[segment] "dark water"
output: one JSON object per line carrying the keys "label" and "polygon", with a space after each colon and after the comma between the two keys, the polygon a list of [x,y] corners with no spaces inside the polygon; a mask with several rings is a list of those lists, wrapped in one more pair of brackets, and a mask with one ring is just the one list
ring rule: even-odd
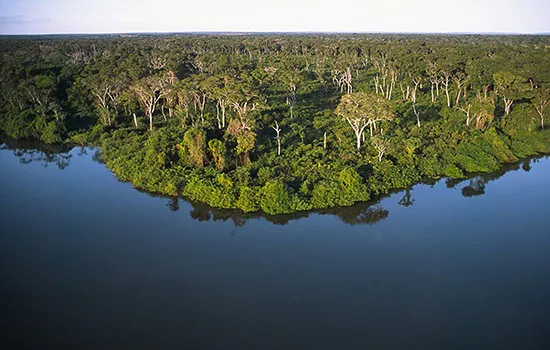
{"label": "dark water", "polygon": [[3,349],[550,349],[550,158],[527,162],[508,171],[457,183],[441,181],[433,185],[416,185],[411,191],[394,194],[373,207],[363,205],[331,213],[311,213],[296,217],[269,218],[240,216],[232,212],[217,212],[182,201],[177,202],[135,191],[129,184],[118,182],[104,166],[93,160],[95,151],[76,149],[64,154],[15,151],[5,147],[0,152],[0,264],[2,339]]}

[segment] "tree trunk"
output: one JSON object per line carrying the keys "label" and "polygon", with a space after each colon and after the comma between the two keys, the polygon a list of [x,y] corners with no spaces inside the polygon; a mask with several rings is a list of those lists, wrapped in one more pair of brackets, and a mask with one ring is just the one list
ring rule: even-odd
{"label": "tree trunk", "polygon": [[277,121],[275,121],[275,127],[272,127],[272,129],[276,132],[277,148],[277,154],[279,157],[281,150],[280,133],[281,130]]}
{"label": "tree trunk", "polygon": [[219,129],[223,128],[221,126],[220,114],[220,110],[219,103],[217,103],[216,106],[216,116],[218,125],[218,129]]}
{"label": "tree trunk", "polygon": [[371,138],[373,135],[373,123],[371,122],[369,122],[370,134]]}
{"label": "tree trunk", "polygon": [[135,113],[133,113],[133,119],[135,127],[137,128],[138,126],[137,118]]}
{"label": "tree trunk", "polygon": [[468,127],[470,126],[471,110],[472,104],[470,103],[464,108],[456,107],[462,111],[466,114],[466,126]]}
{"label": "tree trunk", "polygon": [[165,106],[161,106],[161,110],[163,117],[164,121],[167,122],[167,118],[165,114],[164,107]]}
{"label": "tree trunk", "polygon": [[417,123],[417,125],[420,129],[421,124],[420,123],[419,114],[416,109],[415,106],[414,102],[413,104],[413,110],[416,117]]}
{"label": "tree trunk", "polygon": [[505,111],[506,115],[509,115],[513,101],[512,99],[504,98],[503,98],[505,105]]}

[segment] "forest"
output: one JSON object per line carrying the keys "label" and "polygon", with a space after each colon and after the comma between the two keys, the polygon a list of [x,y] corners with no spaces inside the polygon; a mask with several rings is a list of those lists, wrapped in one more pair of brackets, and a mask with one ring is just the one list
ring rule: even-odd
{"label": "forest", "polygon": [[[550,103],[550,36],[295,34],[205,35],[151,35],[41,36],[0,36],[0,130],[10,138],[39,140],[45,143],[101,147],[100,159],[119,179],[131,182],[136,188],[176,198],[180,196],[219,209],[238,209],[248,213],[261,212],[272,215],[343,207],[375,199],[397,189],[406,189],[416,183],[445,178],[450,182],[498,170],[505,165],[533,155],[550,153],[550,131],[545,123]],[[474,183],[465,195],[477,195]]]}

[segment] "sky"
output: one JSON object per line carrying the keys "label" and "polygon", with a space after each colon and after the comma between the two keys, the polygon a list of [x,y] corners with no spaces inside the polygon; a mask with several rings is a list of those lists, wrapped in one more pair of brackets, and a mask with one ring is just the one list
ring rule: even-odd
{"label": "sky", "polygon": [[93,33],[164,32],[196,32],[200,31],[231,32],[416,32],[447,33],[465,32],[472,33],[550,33],[550,0],[374,0],[172,0],[0,0],[0,34],[48,34]]}

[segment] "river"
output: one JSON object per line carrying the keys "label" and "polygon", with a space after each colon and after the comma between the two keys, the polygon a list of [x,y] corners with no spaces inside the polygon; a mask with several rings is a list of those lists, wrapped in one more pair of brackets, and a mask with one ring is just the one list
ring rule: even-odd
{"label": "river", "polygon": [[550,349],[550,158],[540,158],[509,166],[506,171],[459,182],[441,180],[432,184],[421,184],[373,203],[333,211],[280,217],[242,216],[237,212],[212,210],[206,206],[149,195],[117,180],[96,158],[94,149],[80,148],[42,152],[2,146],[0,152],[0,241],[3,337],[4,349],[474,349]]}

